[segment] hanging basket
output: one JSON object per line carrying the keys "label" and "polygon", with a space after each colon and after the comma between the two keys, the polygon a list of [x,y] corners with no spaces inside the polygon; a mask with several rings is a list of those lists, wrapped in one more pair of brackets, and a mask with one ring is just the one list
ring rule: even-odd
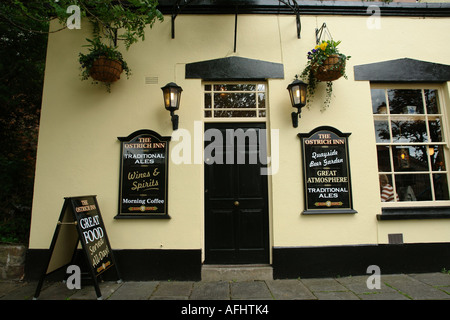
{"label": "hanging basket", "polygon": [[114,82],[120,79],[120,76],[123,70],[122,62],[117,60],[112,60],[105,57],[100,57],[95,61],[94,61],[90,70],[89,75],[95,80],[103,82],[110,83]]}
{"label": "hanging basket", "polygon": [[311,70],[315,78],[319,81],[325,82],[332,81],[339,79],[344,73],[345,67],[345,59],[341,59],[340,55],[331,55],[324,61],[323,65],[318,66],[316,65],[311,66]]}

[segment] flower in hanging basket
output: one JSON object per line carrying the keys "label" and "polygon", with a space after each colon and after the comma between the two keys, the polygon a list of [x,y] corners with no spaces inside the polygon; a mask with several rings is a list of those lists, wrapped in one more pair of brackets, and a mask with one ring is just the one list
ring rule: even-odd
{"label": "flower in hanging basket", "polygon": [[87,80],[90,76],[93,80],[103,82],[110,92],[110,84],[120,79],[120,75],[124,70],[128,78],[131,71],[123,58],[122,54],[118,51],[116,47],[110,47],[100,42],[100,38],[95,38],[94,40],[86,39],[90,44],[85,46],[89,47],[89,54],[79,54],[79,63],[80,61],[82,71],[81,76],[83,80]]}
{"label": "flower in hanging basket", "polygon": [[306,67],[300,75],[300,78],[308,82],[308,102],[313,98],[316,88],[318,82],[327,82],[326,91],[326,97],[324,105],[326,107],[328,106],[331,98],[332,88],[332,82],[343,76],[346,78],[345,69],[346,61],[351,58],[339,52],[337,48],[341,41],[326,40],[328,41],[323,41],[319,44],[307,54],[308,61]]}
{"label": "flower in hanging basket", "polygon": [[333,81],[338,79],[342,76],[345,76],[345,67],[346,61],[350,58],[339,52],[337,48],[341,41],[336,42],[332,40],[323,41],[308,53],[308,64],[306,69],[309,68],[315,78],[320,81]]}

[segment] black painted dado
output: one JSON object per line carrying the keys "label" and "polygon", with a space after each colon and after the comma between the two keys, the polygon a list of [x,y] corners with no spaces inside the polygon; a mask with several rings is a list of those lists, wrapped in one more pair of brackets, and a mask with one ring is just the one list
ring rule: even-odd
{"label": "black painted dado", "polygon": [[[143,249],[141,250],[113,250],[114,255],[123,280],[126,281],[141,281],[162,280],[197,281],[201,280],[201,250],[157,250]],[[27,280],[36,280],[40,277],[48,255],[48,250],[42,249],[30,249],[27,253],[25,268],[25,275]],[[48,278],[53,279],[63,279],[66,270],[61,270]],[[114,273],[107,270],[104,275],[104,280],[117,280]],[[76,259],[75,264],[79,265],[82,271],[85,263],[82,259]],[[81,258],[83,255],[77,255]]]}
{"label": "black painted dado", "polygon": [[295,278],[335,277],[339,276],[362,275],[366,274],[368,266],[373,265],[380,266],[381,274],[408,273],[439,272],[444,268],[449,269],[450,265],[450,243],[420,243],[416,244],[339,246],[316,247],[273,248],[273,273],[274,279]]}
{"label": "black painted dado", "polygon": [[354,70],[355,80],[362,80],[376,82],[443,82],[450,81],[450,65],[441,64],[429,62],[406,58],[380,62],[362,65],[354,66]]}
{"label": "black painted dado", "polygon": [[264,61],[245,58],[233,56],[225,58],[210,60],[186,64],[186,73],[185,77],[188,79],[196,78],[206,80],[253,80],[276,79],[284,79],[284,73],[283,64]]}

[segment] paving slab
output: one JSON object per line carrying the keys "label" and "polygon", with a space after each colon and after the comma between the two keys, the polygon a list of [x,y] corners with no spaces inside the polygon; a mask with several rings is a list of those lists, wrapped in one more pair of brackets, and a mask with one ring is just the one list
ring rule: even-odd
{"label": "paving slab", "polygon": [[313,279],[301,279],[301,281],[309,290],[313,292],[324,291],[347,291],[347,288],[345,287],[341,284],[335,279],[329,278],[317,278]]}
{"label": "paving slab", "polygon": [[195,283],[190,298],[192,300],[230,300],[230,287],[229,282],[223,281],[217,282],[199,282]]}
{"label": "paving slab", "polygon": [[301,281],[292,279],[288,279],[284,280],[274,280],[266,281],[268,287],[271,292],[274,299],[279,300],[315,300],[317,299],[305,285]]}
{"label": "paving slab", "polygon": [[450,286],[450,274],[446,273],[425,273],[423,274],[409,274],[409,276],[417,280],[432,286],[438,287],[445,286],[447,287]]}
{"label": "paving slab", "polygon": [[126,282],[121,285],[107,300],[145,300],[149,299],[152,294],[155,290],[159,283],[160,282],[154,281],[147,282]]}
{"label": "paving slab", "polygon": [[317,291],[313,294],[320,300],[360,300],[360,298],[352,292],[348,291]]}
{"label": "paving slab", "polygon": [[67,288],[67,284],[63,282],[56,282],[51,285],[42,289],[38,298],[40,300],[66,300],[76,293],[76,290],[71,290]]}
{"label": "paving slab", "polygon": [[385,301],[394,300],[412,300],[407,297],[399,292],[396,291],[396,290],[392,290],[395,292],[378,292],[376,291],[371,293],[367,293],[357,294],[358,297],[362,300],[387,300]]}
{"label": "paving slab", "polygon": [[[8,292],[4,296],[0,298],[0,300],[31,300],[33,297],[35,293],[37,285],[37,282],[26,282],[21,285]],[[50,285],[47,283],[43,285],[43,289],[44,287]]]}
{"label": "paving slab", "polygon": [[[75,293],[69,297],[69,300],[97,300],[97,295],[95,291],[95,287],[93,285],[82,287],[82,289],[74,289]],[[99,287],[102,295],[100,299],[105,300],[109,298],[115,290],[117,290],[122,284],[115,282],[107,281],[109,282],[100,282]]]}
{"label": "paving slab", "polygon": [[0,299],[4,296],[13,291],[23,286],[24,284],[24,283],[16,281],[0,281]]}
{"label": "paving slab", "polygon": [[152,295],[150,299],[153,300],[159,299],[164,300],[181,300],[188,299],[191,293],[193,286],[194,282],[184,281],[164,281],[159,283],[155,291]]}
{"label": "paving slab", "polygon": [[246,281],[242,282],[231,282],[230,284],[231,300],[238,300],[242,299],[249,300],[273,300],[272,296],[265,281]]}
{"label": "paving slab", "polygon": [[380,277],[380,289],[370,289],[367,284],[368,276],[351,276],[349,277],[338,278],[335,280],[348,289],[356,294],[368,294],[391,293],[397,293],[397,291],[383,283]]}
{"label": "paving slab", "polygon": [[402,274],[400,275],[388,275],[382,276],[382,282],[391,287],[397,290],[405,295],[410,298],[416,300],[443,300],[450,299],[450,295],[436,288],[426,284],[411,277],[407,275]]}

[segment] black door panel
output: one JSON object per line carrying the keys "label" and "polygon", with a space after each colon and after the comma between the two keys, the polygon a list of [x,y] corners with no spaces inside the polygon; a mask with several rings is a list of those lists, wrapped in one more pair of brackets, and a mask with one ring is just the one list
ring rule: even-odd
{"label": "black door panel", "polygon": [[[209,164],[205,160],[205,263],[269,263],[269,258],[268,214],[267,197],[267,176],[261,174],[262,165],[259,157],[262,151],[265,157],[265,146],[261,149],[259,135],[265,134],[265,124],[231,124],[205,124],[205,131],[212,128],[220,130],[222,134],[222,147],[215,149],[212,155],[215,163]],[[205,141],[205,148],[213,142],[218,146],[217,141]],[[236,134],[239,138],[235,137],[232,141],[234,130],[243,130]],[[247,137],[243,138],[242,132],[248,133]]]}

